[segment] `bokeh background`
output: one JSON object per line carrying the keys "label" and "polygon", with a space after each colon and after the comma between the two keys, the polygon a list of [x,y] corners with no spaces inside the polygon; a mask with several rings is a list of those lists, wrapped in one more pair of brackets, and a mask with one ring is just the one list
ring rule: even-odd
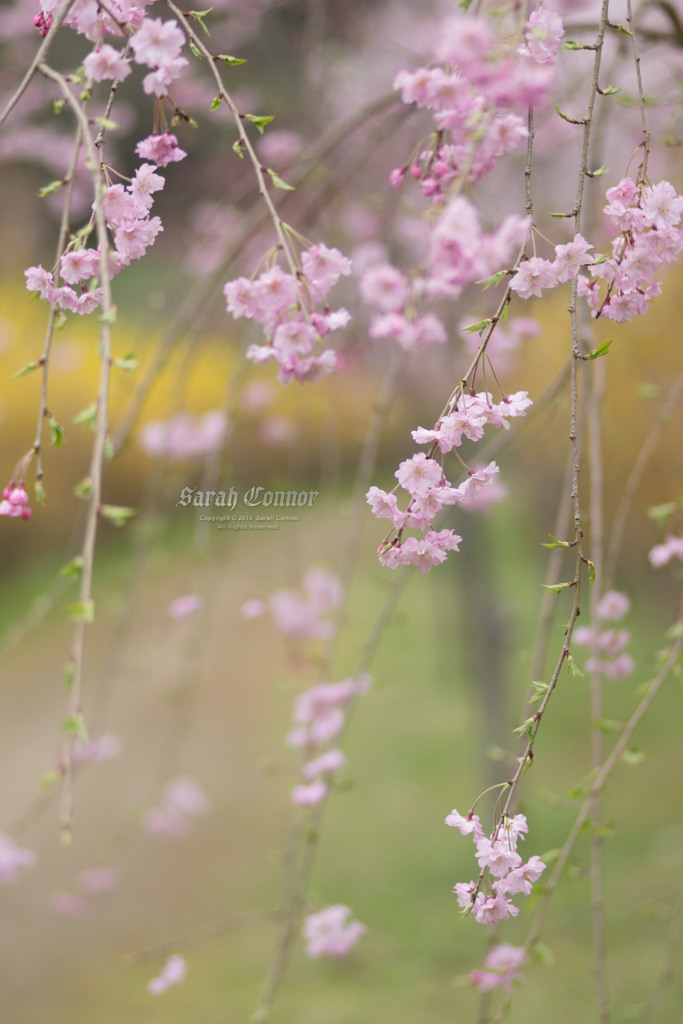
{"label": "bokeh background", "polygon": [[[102,523],[95,583],[96,621],[88,631],[85,711],[93,736],[117,736],[121,752],[77,773],[75,841],[65,848],[59,840],[59,787],[44,784],[59,758],[74,587],[59,572],[79,551],[83,509],[72,492],[87,470],[91,434],[73,420],[97,394],[96,324],[70,318],[55,340],[49,406],[65,429],[65,444],[45,453],[47,501],[28,523],[0,519],[0,750],[0,829],[37,853],[38,865],[1,889],[0,980],[2,1024],[114,1024],[128,1018],[156,1024],[249,1020],[269,962],[297,757],[285,743],[296,695],[319,679],[322,647],[279,636],[269,616],[245,620],[242,605],[300,583],[310,565],[343,574],[354,539],[354,571],[329,681],[352,675],[395,578],[374,560],[383,526],[353,503],[357,468],[392,354],[389,343],[368,341],[368,312],[357,307],[343,348],[343,370],[313,386],[281,388],[268,369],[245,366],[246,334],[225,314],[220,285],[236,273],[251,273],[270,242],[247,166],[233,155],[234,128],[208,111],[213,92],[197,70],[175,99],[199,124],[178,131],[192,158],[170,169],[158,206],[166,229],[147,258],[116,278],[117,356],[135,352],[139,368],[113,375],[112,426],[122,448],[105,473],[105,500],[138,510],[124,530]],[[344,744],[349,766],[328,809],[310,896],[313,905],[347,903],[369,931],[346,961],[309,961],[298,944],[273,1017],[284,1024],[476,1020],[477,996],[466,977],[486,955],[485,929],[459,916],[451,887],[473,875],[472,847],[442,820],[454,806],[464,813],[484,788],[511,775],[540,614],[548,601],[556,602],[547,668],[561,643],[568,602],[543,596],[547,559],[541,545],[554,531],[568,448],[567,294],[519,310],[537,317],[541,331],[496,367],[505,390],[528,389],[536,408],[480,457],[498,459],[509,497],[482,516],[459,514],[462,552],[425,577],[414,573],[400,595],[372,660],[373,687],[359,702]],[[307,236],[360,256],[380,243],[395,261],[410,267],[423,208],[416,196],[387,188],[388,170],[404,162],[425,129],[391,98],[393,75],[425,58],[443,5],[369,2],[259,3],[217,3],[211,44],[248,59],[227,78],[244,108],[276,116],[271,130],[295,133],[267,155],[298,189],[282,198],[283,216]],[[681,681],[673,677],[636,733],[629,762],[617,767],[606,794],[605,884],[608,970],[616,1020],[680,1022],[681,823]],[[38,201],[36,189],[65,173],[65,148],[46,84],[36,81],[0,135],[3,237],[0,253],[0,475],[5,482],[35,436],[40,380],[12,375],[41,354],[47,313],[23,288],[24,267],[53,260],[59,196]],[[643,323],[597,328],[597,340],[615,339],[604,365],[605,522],[609,531],[634,464],[680,373],[681,272],[673,270]],[[664,529],[647,511],[681,496],[681,406],[667,417],[630,510],[616,585],[629,595],[634,676],[605,686],[605,718],[624,722],[653,674],[676,612],[681,580],[669,569],[653,571],[646,556]],[[567,1024],[594,1019],[588,835],[579,841],[543,928],[544,962],[529,964],[509,1021]],[[220,487],[318,490],[317,503],[277,531],[238,533],[202,525],[197,508],[176,506],[182,487],[201,487],[212,457],[157,458],[144,446],[145,427],[182,412],[198,417],[217,410],[230,418],[218,476]],[[590,764],[588,679],[564,676],[542,729],[519,804],[530,824],[526,855],[560,848],[579,808]],[[467,295],[448,314],[453,341],[405,364],[382,425],[373,483],[390,490],[397,463],[414,452],[410,429],[432,425],[468,360],[458,326],[488,313],[488,296]],[[651,39],[643,56],[660,142],[651,172],[681,184],[675,98],[681,51]],[[181,839],[149,836],[140,825],[170,779],[184,774],[198,780],[212,806]],[[0,3],[1,93],[10,95],[35,47],[32,4]],[[538,160],[539,209],[571,203],[573,139],[563,121]],[[626,94],[603,126],[602,147],[611,185],[625,173],[639,128]],[[121,173],[132,173],[134,140],[151,130],[152,106],[129,89],[117,109],[121,127],[107,155]],[[492,224],[522,200],[522,164],[476,195]],[[79,873],[103,865],[117,869],[119,885],[57,913],[54,893],[78,894]],[[145,988],[170,951],[187,957],[188,981],[156,999]],[[174,598],[200,594],[202,610],[179,623],[168,612]],[[535,909],[532,897],[501,938],[522,943]],[[79,58],[79,42],[65,34],[54,60],[65,68]],[[671,26],[663,15],[647,25],[665,33]],[[340,301],[354,303],[355,278]],[[565,75],[571,98],[581,85]],[[554,240],[557,221],[542,224]]]}

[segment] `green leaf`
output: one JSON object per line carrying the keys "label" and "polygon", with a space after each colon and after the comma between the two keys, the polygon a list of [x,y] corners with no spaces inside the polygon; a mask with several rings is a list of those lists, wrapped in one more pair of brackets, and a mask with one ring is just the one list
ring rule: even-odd
{"label": "green leaf", "polygon": [[92,479],[88,476],[76,485],[74,489],[74,493],[77,498],[81,500],[87,500],[90,498],[92,491]]}
{"label": "green leaf", "polygon": [[573,546],[572,542],[558,540],[554,535],[548,534],[551,538],[552,543],[544,543],[540,546],[550,549],[559,548],[569,548]]}
{"label": "green leaf", "polygon": [[95,611],[94,603],[91,599],[85,602],[78,602],[69,604],[68,609],[70,617],[74,621],[90,624],[94,621]]}
{"label": "green leaf", "polygon": [[130,353],[125,356],[120,358],[116,358],[112,360],[112,365],[126,372],[134,372],[139,366],[139,361],[134,353]]}
{"label": "green leaf", "polygon": [[589,577],[589,582],[592,587],[595,583],[596,575],[596,569],[594,563],[588,559],[584,559],[588,569]]}
{"label": "green leaf", "polygon": [[34,488],[36,499],[40,504],[45,504],[46,500],[47,494],[44,486],[40,480],[36,480]]}
{"label": "green leaf", "polygon": [[620,24],[619,27],[620,32],[632,38],[634,35],[633,31],[624,24]]}
{"label": "green leaf", "polygon": [[550,212],[547,216],[554,218],[563,219],[570,218],[574,216],[573,212],[569,213],[557,212]]}
{"label": "green leaf", "polygon": [[464,327],[461,329],[470,333],[477,333],[481,336],[486,328],[491,325],[492,321],[490,318]]}
{"label": "green leaf", "polygon": [[51,433],[51,439],[56,448],[61,448],[63,442],[64,436],[63,428],[54,417],[50,416],[48,422]]}
{"label": "green leaf", "polygon": [[556,105],[555,109],[557,113],[561,118],[569,123],[575,123],[575,121],[562,111],[560,107]]}
{"label": "green leaf", "polygon": [[241,159],[244,159],[244,141],[240,138],[235,141],[232,147],[233,152]]}
{"label": "green leaf", "polygon": [[68,716],[62,723],[62,731],[74,739],[84,743],[88,743],[88,733],[83,714],[79,712]]}
{"label": "green leaf", "polygon": [[100,506],[100,514],[111,522],[115,527],[123,527],[129,519],[138,513],[136,510],[129,507],[109,505],[105,504]]}
{"label": "green leaf", "polygon": [[530,702],[536,702],[542,699],[546,694],[550,684],[548,683],[536,681],[532,681],[529,685],[533,689],[534,693],[530,698]]}
{"label": "green leaf", "polygon": [[210,109],[211,111],[215,111],[220,107],[221,101],[221,97],[218,93],[214,98],[211,104]]}
{"label": "green leaf", "polygon": [[117,310],[116,306],[112,306],[110,309],[101,313],[99,318],[101,322],[106,323],[110,325],[114,325],[117,320]]}
{"label": "green leaf", "polygon": [[191,53],[196,57],[202,59],[203,55],[193,40],[189,38],[188,42]]}
{"label": "green leaf", "polygon": [[15,378],[28,375],[34,372],[38,369],[43,365],[42,361],[36,361],[27,364],[13,375],[14,379]]}
{"label": "green leaf", "polygon": [[603,96],[613,95],[621,92],[621,87],[615,87],[610,85],[605,89],[601,91]]}
{"label": "green leaf", "polygon": [[622,754],[620,758],[624,763],[630,766],[636,766],[643,762],[646,756],[645,752],[632,748],[630,749],[626,749]]}
{"label": "green leaf", "polygon": [[225,62],[231,66],[235,66],[243,64],[247,62],[246,59],[240,58],[235,57],[227,54],[219,54],[213,60]]}
{"label": "green leaf", "polygon": [[106,460],[110,461],[114,458],[115,454],[115,449],[113,441],[111,437],[107,436],[104,443],[104,449],[103,453]]}
{"label": "green leaf", "polygon": [[93,117],[93,122],[97,124],[104,129],[112,131],[117,131],[119,127],[118,123],[110,119],[103,117]]}
{"label": "green leaf", "polygon": [[603,176],[607,173],[608,169],[607,165],[602,165],[601,167],[591,173],[594,178]]}
{"label": "green leaf", "polygon": [[242,114],[241,118],[251,123],[256,127],[260,134],[263,134],[265,126],[274,120],[274,116],[244,114]]}
{"label": "green leaf", "polygon": [[52,194],[67,184],[66,180],[57,180],[59,181],[54,181],[47,185],[42,187],[38,191],[39,198],[44,198]]}
{"label": "green leaf", "polygon": [[668,520],[677,510],[677,502],[668,502],[666,503],[651,507],[648,511],[647,515],[658,523],[658,524],[663,526]]}
{"label": "green leaf", "polygon": [[566,658],[566,664],[568,672],[574,677],[584,677],[584,672],[579,668],[571,654],[567,653]]}
{"label": "green leaf", "polygon": [[572,51],[581,50],[585,49],[583,45],[571,40],[567,40],[562,44],[561,48]]}
{"label": "green leaf", "polygon": [[483,285],[483,291],[487,290],[491,287],[495,287],[508,275],[508,271],[504,270],[496,273],[487,278],[473,282],[477,284]]}
{"label": "green leaf", "polygon": [[58,116],[62,113],[63,110],[66,103],[66,98],[60,98],[53,101],[53,113]]}
{"label": "green leaf", "polygon": [[283,181],[275,171],[269,168],[265,168],[268,174],[276,188],[288,191],[294,191],[294,187]]}
{"label": "green leaf", "polygon": [[54,786],[62,777],[61,772],[57,769],[50,769],[44,773],[40,778],[39,783],[40,789],[47,790]]}
{"label": "green leaf", "polygon": [[186,15],[193,18],[198,22],[205,33],[210,37],[210,32],[204,23],[204,17],[210,13],[215,8],[211,7],[202,11],[190,11],[186,12]]}
{"label": "green leaf", "polygon": [[555,966],[555,960],[551,949],[545,942],[538,941],[534,944],[533,951],[533,955],[537,962],[543,966],[551,968]]}
{"label": "green leaf", "polygon": [[554,593],[558,593],[573,586],[575,582],[571,581],[569,582],[565,582],[552,585],[542,585],[550,594]]}
{"label": "green leaf", "polygon": [[532,716],[524,721],[521,725],[513,730],[514,733],[521,735],[525,732],[528,732],[533,729],[533,727],[535,720],[535,716]]}
{"label": "green leaf", "polygon": [[606,355],[614,339],[609,339],[609,340],[601,344],[594,349],[590,351],[586,357],[587,360],[593,360]]}
{"label": "green leaf", "polygon": [[601,718],[592,721],[593,728],[605,733],[622,733],[624,729],[624,723],[616,720]]}
{"label": "green leaf", "polygon": [[59,574],[60,576],[68,578],[79,576],[81,575],[83,564],[83,559],[81,555],[78,555],[60,569]]}
{"label": "green leaf", "polygon": [[82,424],[94,431],[96,429],[97,415],[97,402],[92,402],[91,404],[73,417],[72,422],[78,425]]}

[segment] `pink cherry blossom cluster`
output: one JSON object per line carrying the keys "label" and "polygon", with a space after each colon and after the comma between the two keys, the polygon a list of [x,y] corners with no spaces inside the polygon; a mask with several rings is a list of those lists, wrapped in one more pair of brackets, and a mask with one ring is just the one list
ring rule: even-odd
{"label": "pink cherry blossom cluster", "polygon": [[[342,587],[338,577],[329,571],[321,568],[311,568],[304,574],[301,590],[289,589],[275,591],[269,599],[268,606],[276,628],[285,636],[306,639],[327,639],[332,633],[334,626],[330,616],[333,611],[341,602],[343,595]],[[243,615],[247,618],[254,618],[265,610],[265,606],[252,600],[243,607]]]}
{"label": "pink cherry blossom cluster", "polygon": [[[504,397],[501,402],[495,404],[489,392],[461,394],[451,402],[451,410],[430,430],[420,427],[411,433],[417,444],[430,444],[430,454],[419,453],[401,463],[395,474],[399,485],[410,495],[406,510],[399,509],[396,488],[389,493],[373,485],[365,496],[375,517],[392,521],[392,530],[378,548],[379,562],[392,570],[403,564],[414,564],[421,573],[428,573],[432,567],[445,561],[449,550],[457,550],[462,538],[449,529],[438,531],[431,529],[433,518],[445,507],[459,503],[466,506],[481,500],[481,491],[494,485],[499,469],[495,461],[478,470],[470,469],[466,480],[456,488],[447,480],[442,467],[432,456],[438,449],[443,455],[461,445],[464,436],[474,441],[482,438],[486,424],[509,429],[508,417],[524,416],[531,403],[526,392],[520,392]],[[406,528],[420,530],[423,536],[403,538]]]}
{"label": "pink cherry blossom cluster", "polygon": [[0,502],[0,516],[5,516],[27,520],[30,519],[32,514],[27,493],[23,482],[18,482],[18,484],[11,480],[3,492],[3,498]]}
{"label": "pink cherry blossom cluster", "polygon": [[165,421],[150,421],[141,428],[139,435],[139,442],[144,451],[151,456],[168,458],[178,460],[203,456],[216,452],[222,444],[227,434],[228,428],[227,420],[224,412],[220,410],[212,410],[199,417],[195,417],[188,413],[179,413]]}
{"label": "pink cherry blossom cluster", "polygon": [[651,549],[648,557],[653,567],[657,568],[669,563],[674,557],[683,560],[683,537],[670,536],[661,544],[657,545]]}
{"label": "pink cherry blossom cluster", "polygon": [[351,274],[351,262],[337,249],[319,243],[309,247],[301,255],[301,268],[295,273],[285,271],[277,264],[252,279],[241,277],[226,283],[223,290],[227,301],[227,310],[233,317],[253,320],[263,328],[267,343],[263,345],[250,344],[246,353],[248,359],[260,365],[273,360],[279,365],[277,379],[282,383],[316,381],[336,368],[337,356],[331,348],[316,352],[316,345],[333,332],[346,326],[351,316],[345,308],[331,309],[327,304],[327,295],[341,277]]}
{"label": "pink cherry blossom cluster", "polygon": [[471,912],[478,923],[493,924],[517,916],[519,909],[508,897],[520,894],[529,895],[533,885],[540,877],[546,866],[538,856],[534,855],[525,863],[517,850],[517,842],[529,831],[525,815],[519,814],[512,817],[505,815],[498,826],[489,837],[485,836],[478,815],[471,813],[464,817],[454,809],[445,819],[446,824],[459,830],[462,835],[471,835],[476,849],[476,858],[481,872],[485,872],[488,877],[490,892],[485,892],[480,882],[456,883],[454,888],[459,906],[466,912]]}
{"label": "pink cherry blossom cluster", "polygon": [[295,728],[288,734],[287,741],[290,746],[303,749],[309,758],[301,767],[301,782],[292,789],[292,802],[297,806],[312,806],[323,801],[330,791],[333,776],[345,766],[346,761],[341,749],[327,746],[342,730],[346,717],[344,710],[355,698],[368,690],[371,680],[366,674],[337,683],[318,684],[297,697],[294,712]]}
{"label": "pink cherry blossom cluster", "polygon": [[[661,181],[655,185],[639,185],[630,178],[626,178],[605,193],[609,203],[602,210],[620,233],[611,241],[611,256],[588,252],[594,247],[578,233],[569,244],[555,246],[556,258],[552,261],[535,256],[524,261],[513,276],[509,287],[522,298],[541,297],[543,291],[577,277],[578,293],[585,298],[594,317],[602,316],[617,322],[626,322],[647,312],[650,300],[661,293],[661,283],[654,278],[662,266],[674,262],[683,250],[683,231],[681,223],[683,212],[683,199],[669,182]],[[581,266],[587,266],[591,277],[579,273]],[[607,286],[601,289],[600,282]]]}
{"label": "pink cherry blossom cluster", "polygon": [[492,948],[485,958],[483,968],[470,973],[469,980],[478,986],[481,992],[486,992],[498,988],[509,990],[515,982],[523,980],[518,970],[528,959],[527,955],[522,947],[515,947],[509,944],[503,943]]}
{"label": "pink cherry blossom cluster", "polygon": [[157,995],[164,993],[171,987],[181,983],[185,980],[187,972],[187,965],[185,959],[181,956],[176,954],[169,957],[165,962],[159,974],[150,980],[147,985],[147,990],[150,994]]}
{"label": "pink cherry blossom cluster", "polygon": [[617,591],[611,591],[603,595],[597,606],[596,615],[599,625],[595,626],[579,626],[574,630],[573,639],[576,644],[590,649],[593,653],[584,666],[589,673],[598,672],[609,678],[616,679],[626,678],[634,671],[635,661],[625,650],[630,640],[630,634],[627,629],[603,628],[603,622],[617,621],[624,617],[630,608],[630,602],[626,595]]}
{"label": "pink cherry blossom cluster", "polygon": [[[501,40],[492,22],[463,13],[454,15],[443,25],[435,63],[412,72],[401,70],[393,83],[404,102],[432,112],[438,140],[433,147],[421,153],[410,165],[411,176],[420,181],[423,194],[440,203],[453,183],[472,184],[491,171],[500,157],[513,152],[528,135],[526,115],[529,107],[534,108],[543,103],[554,76],[555,59],[563,33],[562,21],[557,14],[539,8],[530,18],[525,31],[526,44],[515,49]],[[391,172],[390,183],[395,189],[401,186],[409,169],[407,165]]]}
{"label": "pink cherry blossom cluster", "polygon": [[37,857],[32,850],[18,846],[11,837],[4,833],[0,833],[0,883],[13,883],[16,879],[18,872],[22,869],[27,869],[36,865]]}
{"label": "pink cherry blossom cluster", "polygon": [[306,953],[311,958],[326,956],[338,957],[347,955],[367,929],[361,922],[350,920],[351,909],[343,905],[331,905],[306,917],[303,927],[303,933],[306,944]]}
{"label": "pink cherry blossom cluster", "polygon": [[[147,137],[138,144],[137,153],[155,158],[157,163],[142,163],[127,186],[120,183],[109,185],[104,191],[101,202],[106,224],[113,237],[113,253],[108,255],[109,273],[112,277],[132,261],[141,258],[163,228],[160,217],[150,215],[154,194],[164,187],[164,178],[156,173],[158,165],[182,158],[186,154],[177,147],[177,141],[171,133]],[[100,277],[102,262],[100,249],[83,247],[81,235],[78,240],[70,242],[52,272],[45,270],[41,265],[29,267],[25,272],[27,289],[38,293],[40,297],[62,310],[83,315],[91,313],[99,307],[102,301],[102,291]]]}
{"label": "pink cherry blossom cluster", "polygon": [[189,830],[191,818],[205,814],[210,810],[211,802],[197,782],[189,776],[183,776],[170,781],[165,788],[160,805],[147,811],[143,819],[143,828],[148,834],[175,838],[185,836]]}
{"label": "pink cherry blossom cluster", "polygon": [[359,290],[363,299],[378,311],[371,320],[369,333],[372,338],[392,337],[405,351],[415,351],[430,345],[444,343],[448,336],[443,322],[434,313],[419,313],[418,308],[423,301],[458,298],[467,286],[490,276],[508,264],[513,253],[528,237],[528,224],[524,218],[517,216],[505,217],[495,232],[488,233],[483,230],[478,211],[465,196],[455,196],[442,207],[438,218],[429,228],[428,254],[425,267],[409,281],[402,271],[385,261],[368,266],[361,277]]}
{"label": "pink cherry blossom cluster", "polygon": [[48,906],[55,913],[74,918],[81,918],[87,915],[91,908],[90,902],[81,894],[89,895],[96,894],[113,890],[120,884],[120,874],[115,868],[104,867],[86,870],[80,873],[76,881],[80,893],[65,890],[53,892],[48,899]]}

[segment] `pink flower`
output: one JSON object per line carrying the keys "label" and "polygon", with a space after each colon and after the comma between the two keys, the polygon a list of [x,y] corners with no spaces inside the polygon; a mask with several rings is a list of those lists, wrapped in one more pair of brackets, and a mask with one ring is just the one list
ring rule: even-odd
{"label": "pink flower", "polygon": [[78,877],[78,882],[79,886],[83,892],[89,893],[109,891],[117,887],[120,881],[120,872],[113,868],[109,867],[89,869],[81,872]]}
{"label": "pink flower", "polygon": [[40,265],[32,267],[29,267],[25,272],[27,290],[32,291],[38,291],[41,299],[47,298],[48,291],[52,284],[54,276]]}
{"label": "pink flower", "polygon": [[319,779],[308,785],[298,785],[293,788],[292,793],[292,803],[296,806],[313,806],[320,803],[325,797],[327,793],[327,786],[325,782]]}
{"label": "pink flower", "polygon": [[670,536],[664,543],[653,547],[648,556],[653,567],[660,567],[666,564],[673,558],[678,558],[683,560],[683,537],[678,537]]}
{"label": "pink flower", "polygon": [[510,284],[511,290],[516,292],[520,298],[527,299],[533,295],[541,298],[543,288],[551,288],[556,286],[558,282],[557,272],[550,262],[539,257],[532,257],[521,264],[514,275]]}
{"label": "pink flower", "polygon": [[17,483],[12,482],[3,490],[3,499],[0,503],[0,516],[5,516],[27,520],[31,518],[31,510],[28,496],[25,490],[23,482]]}
{"label": "pink flower", "polygon": [[98,273],[100,265],[100,254],[98,249],[73,249],[63,254],[60,261],[60,275],[66,283],[72,285],[91,278]]}
{"label": "pink flower", "polygon": [[345,956],[357,942],[367,928],[361,922],[349,920],[351,912],[348,907],[341,905],[327,906],[316,913],[310,915],[304,920],[303,930],[307,955],[312,958],[323,956]]}
{"label": "pink flower", "polygon": [[364,300],[386,312],[390,312],[400,309],[407,303],[410,293],[409,283],[400,270],[388,264],[370,267],[364,274],[360,282],[360,293]]}
{"label": "pink flower", "polygon": [[149,136],[137,143],[135,152],[142,158],[150,161],[157,166],[165,166],[173,162],[179,162],[188,155],[179,147],[177,137],[169,131],[162,134]]}
{"label": "pink flower", "polygon": [[126,220],[116,228],[114,239],[117,254],[121,261],[122,265],[128,265],[132,260],[140,258],[144,255],[148,247],[152,245],[156,237],[163,229],[160,217],[154,217],[149,219]]}
{"label": "pink flower", "polygon": [[200,595],[184,595],[174,600],[169,607],[169,614],[174,620],[178,621],[197,613],[203,607],[204,601]]}
{"label": "pink flower", "polygon": [[160,19],[145,19],[141,27],[130,39],[130,46],[134,53],[136,62],[145,64],[149,67],[162,67],[167,65],[178,57],[185,39],[184,35],[174,19],[164,22]]}
{"label": "pink flower", "polygon": [[559,15],[554,12],[540,8],[533,12],[530,16],[525,29],[526,46],[522,51],[525,56],[529,56],[535,62],[545,64],[554,62],[559,49],[564,30],[562,20]]}
{"label": "pink flower", "polygon": [[643,191],[641,203],[641,207],[645,214],[649,223],[656,229],[663,229],[678,226],[683,210],[683,196],[678,195],[673,186],[668,181],[661,181],[653,186],[646,186]]}
{"label": "pink flower", "polygon": [[50,908],[53,912],[74,918],[79,918],[85,916],[88,910],[88,906],[85,900],[81,896],[65,891],[59,891],[51,894],[48,901]]}
{"label": "pink flower", "polygon": [[191,816],[198,816],[206,814],[210,810],[211,802],[197,782],[189,776],[181,776],[171,781],[166,785],[163,795],[163,804],[167,809]]}
{"label": "pink flower", "polygon": [[474,833],[475,838],[481,838],[483,834],[479,817],[474,814],[463,817],[454,808],[451,813],[445,818],[445,824],[449,826],[458,828],[462,835],[466,835]]}
{"label": "pink flower", "polygon": [[244,619],[250,620],[262,616],[266,610],[266,607],[262,601],[254,598],[246,601],[241,608],[241,614]]}
{"label": "pink flower", "polygon": [[501,877],[522,864],[522,858],[515,850],[510,848],[503,840],[499,839],[494,842],[485,837],[476,841],[477,858],[480,868],[487,868],[493,877]]}
{"label": "pink flower", "polygon": [[594,247],[577,233],[571,243],[555,246],[556,257],[553,265],[557,275],[557,281],[562,284],[577,276],[580,267],[592,263],[592,256],[587,252]]}
{"label": "pink flower", "polygon": [[426,495],[431,488],[440,484],[443,478],[443,471],[436,461],[427,457],[424,453],[420,452],[401,463],[395,475],[400,485],[414,497],[420,497]]}
{"label": "pink flower", "polygon": [[492,949],[485,958],[484,969],[472,972],[469,977],[470,982],[478,985],[482,992],[489,991],[495,988],[509,989],[514,982],[522,980],[522,976],[518,973],[518,969],[526,962],[528,958],[523,948],[505,944],[500,944]]}
{"label": "pink flower", "polygon": [[18,847],[13,839],[6,834],[0,832],[0,883],[14,883],[19,870],[34,867],[37,862],[37,857],[31,849]]}
{"label": "pink flower", "polygon": [[185,959],[178,955],[173,955],[167,959],[160,972],[157,976],[149,981],[147,985],[147,991],[151,994],[161,994],[167,990],[171,986],[176,985],[184,981],[187,973],[187,967]]}
{"label": "pink flower", "polygon": [[351,261],[347,258],[336,248],[330,248],[320,243],[312,246],[302,254],[302,265],[304,274],[322,296],[326,296],[342,275],[347,277],[351,272]]}
{"label": "pink flower", "polygon": [[104,44],[98,49],[89,54],[84,60],[84,68],[87,77],[93,81],[98,82],[108,79],[124,80],[130,73],[131,69],[129,61],[123,58],[120,52],[108,44]]}
{"label": "pink flower", "polygon": [[161,176],[155,173],[156,165],[144,163],[136,170],[135,175],[129,186],[130,193],[133,197],[137,212],[148,212],[153,202],[153,193],[163,189],[166,180]]}

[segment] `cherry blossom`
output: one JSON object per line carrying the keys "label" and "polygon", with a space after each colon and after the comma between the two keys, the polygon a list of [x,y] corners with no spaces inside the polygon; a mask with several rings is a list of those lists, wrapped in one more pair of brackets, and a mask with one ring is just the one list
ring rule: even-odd
{"label": "cherry blossom", "polygon": [[339,904],[326,907],[319,911],[306,917],[303,927],[303,933],[306,944],[306,953],[311,959],[323,956],[345,956],[366,931],[366,926],[359,922],[350,920],[351,911],[348,907]]}

